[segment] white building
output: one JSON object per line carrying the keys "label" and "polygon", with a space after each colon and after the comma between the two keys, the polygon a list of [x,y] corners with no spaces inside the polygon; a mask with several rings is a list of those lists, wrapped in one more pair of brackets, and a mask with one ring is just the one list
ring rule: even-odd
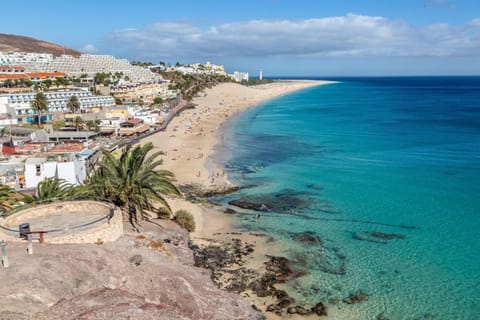
{"label": "white building", "polygon": [[110,117],[106,119],[101,119],[99,125],[101,135],[102,134],[112,134],[116,136],[117,136],[120,128],[120,124],[126,121],[126,117]]}
{"label": "white building", "polygon": [[[71,96],[77,96],[80,103],[80,111],[88,112],[92,108],[102,108],[114,106],[116,100],[111,96],[94,96],[87,90],[73,90],[71,91],[53,91],[44,93],[48,101],[48,111],[44,112],[44,118],[49,121],[53,119],[52,113],[63,113],[70,112],[70,109],[66,106]],[[13,119],[15,124],[30,123],[34,121],[36,113],[30,106],[30,102],[35,99],[36,93],[32,92],[27,93],[20,93],[0,94],[0,114],[9,115]]]}
{"label": "white building", "polygon": [[247,72],[243,72],[235,71],[233,75],[234,80],[238,82],[244,81],[248,81],[249,79],[249,73]]}
{"label": "white building", "polygon": [[50,161],[45,158],[27,158],[25,164],[25,188],[32,188],[37,187],[38,183],[49,177],[53,177],[66,180],[69,183],[75,185],[80,185],[86,179],[87,175],[86,161],[83,159],[79,159],[63,161],[60,158],[59,161]]}
{"label": "white building", "polygon": [[185,65],[183,66],[173,67],[173,70],[180,72],[183,74],[194,74],[217,75],[226,75],[224,68],[222,65],[216,65],[211,63],[207,61],[205,64],[198,63]]}
{"label": "white building", "polygon": [[63,72],[71,76],[79,77],[85,74],[91,79],[98,73],[115,73],[120,72],[134,82],[157,81],[163,79],[160,75],[152,72],[147,68],[132,65],[127,59],[118,59],[110,55],[96,55],[82,54],[79,58],[68,55],[62,55],[59,57],[54,57],[51,61],[43,62],[34,61],[22,63],[27,72],[50,72],[54,71]]}
{"label": "white building", "polygon": [[25,63],[50,63],[53,59],[53,55],[46,53],[36,53],[14,52],[0,52],[0,65],[21,65]]}
{"label": "white building", "polygon": [[161,116],[159,111],[157,110],[153,110],[148,108],[144,108],[137,106],[129,106],[128,109],[128,114],[133,118],[137,119],[141,119],[145,122],[143,123],[150,125],[150,126],[161,123],[163,120],[163,116]]}

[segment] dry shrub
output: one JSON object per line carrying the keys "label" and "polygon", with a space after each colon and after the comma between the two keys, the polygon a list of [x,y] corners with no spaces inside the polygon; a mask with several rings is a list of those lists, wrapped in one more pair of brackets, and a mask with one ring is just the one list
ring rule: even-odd
{"label": "dry shrub", "polygon": [[185,210],[180,210],[176,211],[173,219],[178,225],[185,229],[189,232],[191,232],[195,231],[195,221],[193,215],[189,212]]}
{"label": "dry shrub", "polygon": [[164,247],[163,243],[154,240],[150,240],[147,246],[147,248],[160,252],[168,256],[170,256],[170,252]]}

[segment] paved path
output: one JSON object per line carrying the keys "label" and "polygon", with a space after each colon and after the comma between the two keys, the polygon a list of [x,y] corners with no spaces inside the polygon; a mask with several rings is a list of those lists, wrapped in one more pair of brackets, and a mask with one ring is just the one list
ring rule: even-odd
{"label": "paved path", "polygon": [[[72,232],[72,228],[95,221],[104,217],[106,213],[90,212],[81,211],[73,212],[63,212],[59,211],[48,215],[31,218],[21,222],[24,223],[30,223],[30,231],[45,231],[62,229],[62,231],[56,232],[53,234],[64,234]],[[107,222],[103,220],[94,224],[74,229],[75,231],[87,229],[99,224]],[[8,225],[7,227],[14,229],[18,229],[18,226]]]}

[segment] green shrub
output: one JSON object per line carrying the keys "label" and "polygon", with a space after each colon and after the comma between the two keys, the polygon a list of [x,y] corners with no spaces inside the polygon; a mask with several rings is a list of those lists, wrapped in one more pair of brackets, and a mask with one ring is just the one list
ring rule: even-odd
{"label": "green shrub", "polygon": [[178,225],[190,232],[196,231],[195,230],[195,223],[193,215],[189,212],[185,210],[179,210],[177,211],[176,211],[173,219]]}

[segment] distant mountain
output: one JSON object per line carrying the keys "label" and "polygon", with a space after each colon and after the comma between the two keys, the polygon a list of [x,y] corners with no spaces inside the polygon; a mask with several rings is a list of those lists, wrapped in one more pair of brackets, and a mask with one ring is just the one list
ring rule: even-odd
{"label": "distant mountain", "polygon": [[29,37],[15,35],[5,34],[0,34],[0,51],[9,52],[13,51],[16,52],[29,52],[46,53],[50,53],[55,56],[59,56],[63,54],[71,55],[76,57],[80,56],[81,52],[68,48],[52,43],[44,41]]}

